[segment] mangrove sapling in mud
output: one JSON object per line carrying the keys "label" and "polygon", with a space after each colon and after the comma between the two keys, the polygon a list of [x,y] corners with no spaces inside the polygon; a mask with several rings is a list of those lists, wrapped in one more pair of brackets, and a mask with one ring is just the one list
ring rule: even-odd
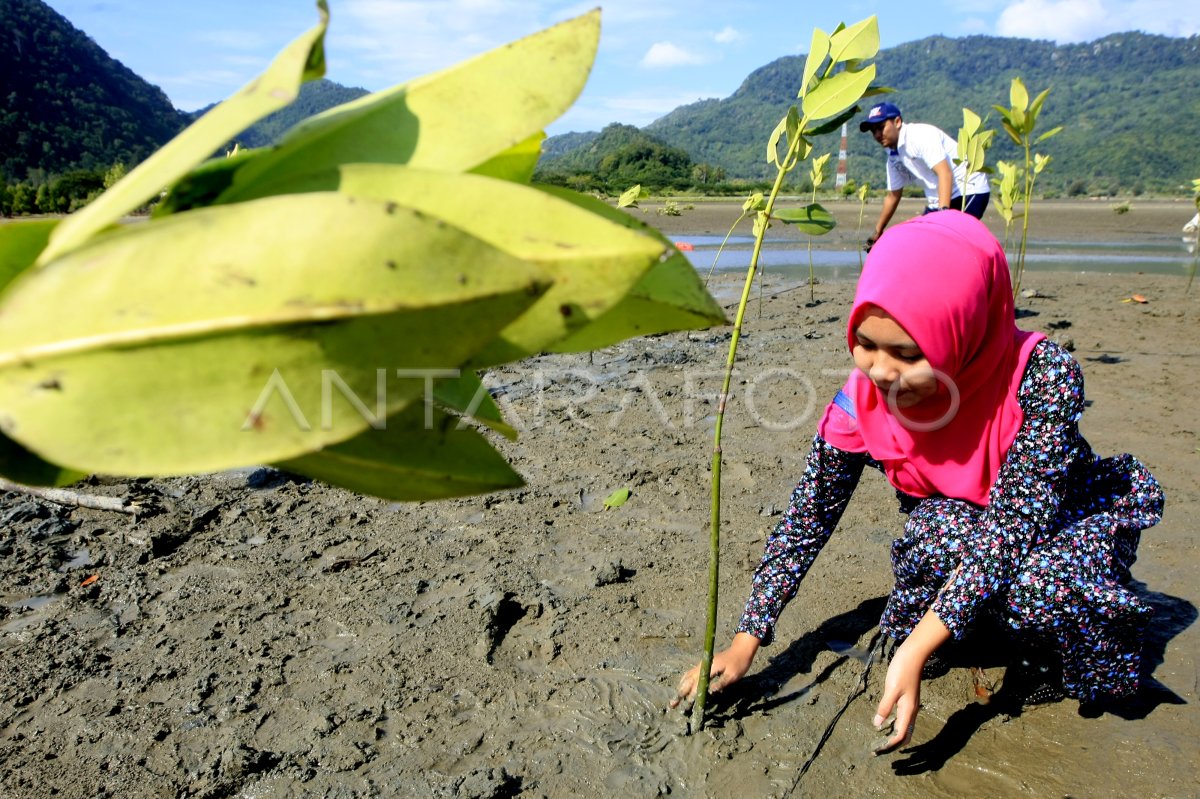
{"label": "mangrove sapling in mud", "polygon": [[965,203],[969,178],[975,171],[989,174],[993,171],[986,164],[986,152],[990,147],[995,134],[994,130],[981,130],[983,122],[979,116],[969,108],[963,108],[963,125],[959,130],[957,141],[957,156],[954,163],[965,165],[960,193]]}
{"label": "mangrove sapling in mud", "polygon": [[690,726],[693,732],[703,728],[715,639],[719,574],[722,448],[721,439],[739,339],[765,236],[772,220],[796,225],[809,236],[830,232],[836,223],[831,214],[815,202],[803,208],[775,210],[775,205],[786,175],[812,154],[811,136],[835,130],[860,110],[857,104],[863,97],[887,91],[872,85],[876,71],[875,65],[863,63],[876,56],[879,46],[878,19],[873,16],[848,27],[841,23],[831,34],[815,28],[798,93],[801,107],[791,106],[769,137],[765,156],[778,172],[768,195],[753,195],[744,205],[739,221],[754,211],[754,244],[735,318],[717,407],[711,470],[709,594],[704,648]]}
{"label": "mangrove sapling in mud", "polygon": [[[860,205],[858,219],[856,227],[856,238],[860,237],[865,210],[866,203],[870,188],[869,184],[864,182],[858,189],[856,195],[858,197]],[[860,273],[863,267],[862,248],[858,248],[857,251]]]}
{"label": "mangrove sapling in mud", "polygon": [[1022,232],[1018,255],[1014,268],[1013,283],[1014,299],[1018,296],[1025,265],[1029,218],[1036,178],[1049,164],[1052,158],[1033,152],[1033,146],[1054,136],[1062,130],[1062,126],[1056,127],[1034,138],[1037,119],[1050,89],[1043,91],[1030,103],[1028,90],[1019,76],[1012,80],[1010,88],[1010,107],[992,106],[1001,114],[1004,130],[1024,153],[1024,166],[1020,171],[1021,183],[1018,196],[1022,204]]}
{"label": "mangrove sapling in mud", "polygon": [[[819,188],[825,180],[825,166],[831,156],[830,152],[813,159],[810,166],[810,180],[812,184],[812,207],[817,205],[817,193]],[[810,304],[815,304],[815,275],[812,254],[812,237],[810,236],[807,241],[810,295]]]}
{"label": "mangrove sapling in mud", "polygon": [[1018,178],[1019,168],[1014,164],[1004,161],[997,161],[997,168],[1002,178],[992,181],[996,190],[994,198],[994,205],[1005,222],[1004,247],[1006,251],[1010,248],[1014,216],[1014,210],[1019,195]]}
{"label": "mangrove sapling in mud", "polygon": [[[637,335],[710,326],[726,319],[686,259],[658,232],[604,202],[569,191],[530,185],[545,127],[570,107],[583,88],[599,43],[599,11],[586,14],[439,72],[363,97],[299,123],[270,148],[206,160],[250,124],[296,99],[301,83],[324,75],[328,7],[318,0],[319,23],[284,49],[263,74],[207,113],[80,211],[62,220],[33,220],[0,227],[0,476],[25,484],[62,485],[86,475],[157,476],[204,473],[265,463],[366,494],[400,500],[426,500],[513,488],[523,481],[473,423],[515,438],[476,371],[542,352],[588,352]],[[122,228],[120,218],[158,195],[167,187],[150,220]]]}

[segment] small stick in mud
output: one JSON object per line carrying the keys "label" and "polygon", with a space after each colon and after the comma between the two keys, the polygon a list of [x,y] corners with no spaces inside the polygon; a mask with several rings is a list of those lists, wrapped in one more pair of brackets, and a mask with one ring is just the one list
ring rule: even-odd
{"label": "small stick in mud", "polygon": [[136,515],[142,510],[138,505],[124,498],[90,495],[62,489],[29,486],[0,478],[0,491],[5,491],[24,494],[65,506],[78,507]]}

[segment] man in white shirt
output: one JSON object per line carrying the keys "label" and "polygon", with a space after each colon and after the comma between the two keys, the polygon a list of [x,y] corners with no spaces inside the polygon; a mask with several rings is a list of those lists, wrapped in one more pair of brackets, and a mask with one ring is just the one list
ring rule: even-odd
{"label": "man in white shirt", "polygon": [[922,123],[905,123],[897,106],[886,102],[872,106],[865,121],[860,123],[860,132],[870,131],[877,142],[887,150],[887,193],[874,231],[867,241],[869,247],[880,236],[890,221],[901,199],[903,188],[910,183],[921,183],[928,203],[924,213],[953,208],[981,218],[991,196],[986,175],[976,172],[968,175],[965,197],[962,188],[966,165],[953,163],[957,153],[957,141],[935,126]]}

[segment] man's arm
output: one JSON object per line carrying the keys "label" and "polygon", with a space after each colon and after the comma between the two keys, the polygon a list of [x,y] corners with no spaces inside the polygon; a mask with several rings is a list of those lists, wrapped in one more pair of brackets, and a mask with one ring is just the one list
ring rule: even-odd
{"label": "man's arm", "polygon": [[938,179],[938,209],[944,209],[950,207],[953,194],[953,184],[954,180],[952,168],[946,159],[933,166],[933,170]]}
{"label": "man's arm", "polygon": [[[889,192],[884,196],[882,209],[873,233],[868,237],[867,242],[868,246],[873,245],[881,235],[893,216],[902,196],[902,189],[898,189]],[[947,199],[947,206],[949,202]]]}

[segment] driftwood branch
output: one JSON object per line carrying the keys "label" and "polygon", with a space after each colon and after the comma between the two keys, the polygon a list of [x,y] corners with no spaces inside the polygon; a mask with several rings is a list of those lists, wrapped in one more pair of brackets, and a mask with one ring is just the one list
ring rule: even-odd
{"label": "driftwood branch", "polygon": [[142,509],[136,504],[123,498],[92,495],[56,488],[35,487],[13,482],[0,477],[0,490],[23,494],[70,507],[79,507],[135,515]]}

